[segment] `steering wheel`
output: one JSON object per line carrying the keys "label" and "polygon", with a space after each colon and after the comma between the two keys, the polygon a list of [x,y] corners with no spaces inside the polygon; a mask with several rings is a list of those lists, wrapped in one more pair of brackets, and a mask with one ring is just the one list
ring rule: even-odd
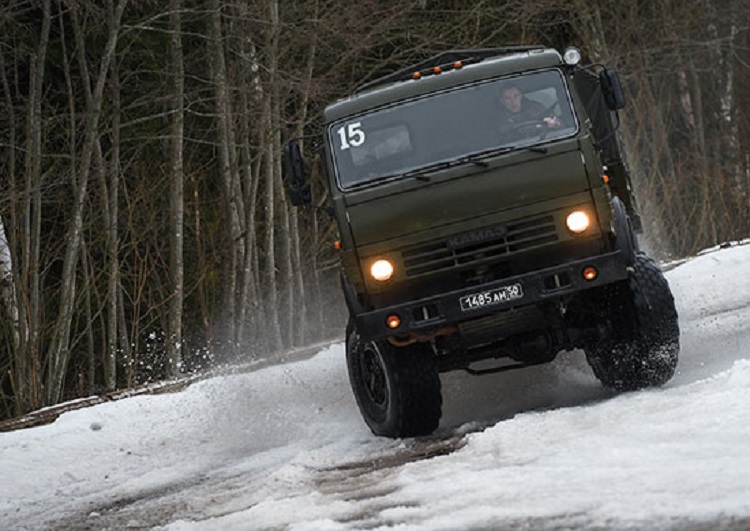
{"label": "steering wheel", "polygon": [[542,131],[548,127],[546,123],[541,119],[537,120],[529,120],[513,124],[511,130],[521,135],[526,136],[531,136]]}

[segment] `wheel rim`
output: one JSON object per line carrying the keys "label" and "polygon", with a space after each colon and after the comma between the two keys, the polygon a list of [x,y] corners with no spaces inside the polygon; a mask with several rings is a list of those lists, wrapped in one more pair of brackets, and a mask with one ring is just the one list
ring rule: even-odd
{"label": "wheel rim", "polygon": [[378,409],[382,411],[386,409],[388,404],[388,384],[385,367],[383,363],[382,357],[376,346],[369,344],[363,350],[361,369],[362,380],[364,389],[370,402]]}

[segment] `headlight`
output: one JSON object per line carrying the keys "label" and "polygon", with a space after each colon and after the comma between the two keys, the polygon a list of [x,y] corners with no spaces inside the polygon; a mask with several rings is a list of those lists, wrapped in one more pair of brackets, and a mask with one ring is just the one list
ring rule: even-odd
{"label": "headlight", "polygon": [[588,215],[582,211],[573,211],[567,216],[566,221],[566,225],[568,229],[572,232],[576,234],[580,234],[587,230],[590,224],[590,220]]}
{"label": "headlight", "polygon": [[394,267],[392,263],[388,260],[384,259],[379,259],[372,264],[370,268],[370,273],[373,278],[378,281],[383,282],[389,280],[393,275],[394,271]]}

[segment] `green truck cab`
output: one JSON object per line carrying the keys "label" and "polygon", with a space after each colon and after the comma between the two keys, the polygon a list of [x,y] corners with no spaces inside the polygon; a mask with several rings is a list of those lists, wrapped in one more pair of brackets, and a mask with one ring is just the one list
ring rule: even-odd
{"label": "green truck cab", "polygon": [[[626,390],[663,384],[674,375],[679,347],[678,318],[670,288],[655,262],[638,249],[636,234],[641,229],[628,171],[616,134],[619,110],[625,103],[617,72],[599,65],[581,66],[576,48],[560,52],[542,46],[449,51],[358,88],[352,96],[327,106],[319,147],[333,213],[340,234],[342,286],[350,317],[345,338],[350,382],[363,417],[375,435],[401,437],[429,434],[439,426],[442,401],[439,373],[456,369],[481,374],[552,362],[560,351],[583,349],[596,377],[611,389]],[[292,203],[300,207],[311,202],[298,138],[284,145],[285,178]]]}

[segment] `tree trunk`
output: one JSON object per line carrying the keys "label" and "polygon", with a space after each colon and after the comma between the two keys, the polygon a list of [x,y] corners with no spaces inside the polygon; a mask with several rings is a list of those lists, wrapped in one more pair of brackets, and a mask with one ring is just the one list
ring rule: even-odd
{"label": "tree trunk", "polygon": [[264,167],[266,185],[265,192],[265,250],[266,254],[265,275],[265,304],[268,327],[267,331],[270,351],[277,352],[281,350],[282,344],[276,274],[275,227],[274,219],[275,209],[276,174],[275,143],[278,138],[277,130],[278,126],[274,119],[274,109],[273,94],[276,81],[277,65],[278,38],[275,27],[278,22],[278,0],[269,0],[269,11],[272,28],[269,33],[267,41],[269,64],[268,90],[264,93],[264,114],[266,118],[263,129]]}
{"label": "tree trunk", "polygon": [[171,34],[170,47],[173,108],[170,141],[170,265],[171,289],[169,310],[167,342],[168,376],[175,377],[180,373],[183,341],[182,330],[182,316],[184,293],[183,235],[184,231],[184,175],[183,152],[184,122],[184,72],[181,36],[181,0],[170,0],[170,28]]}
{"label": "tree trunk", "polygon": [[86,352],[86,378],[79,372],[79,382],[78,395],[81,396],[86,392],[93,394],[97,391],[96,378],[96,342],[94,336],[95,317],[92,308],[91,294],[95,289],[94,273],[89,262],[86,245],[82,242],[80,253],[81,269],[85,279],[84,284],[84,294],[83,299],[85,324]]}
{"label": "tree trunk", "polygon": [[13,280],[13,263],[10,249],[6,235],[6,231],[2,216],[0,216],[0,307],[2,310],[2,318],[6,320],[9,324],[11,339],[11,348],[14,353],[18,351],[20,343],[18,324],[18,303],[16,299]]}
{"label": "tree trunk", "polygon": [[236,325],[237,315],[238,271],[243,270],[244,248],[244,204],[237,171],[233,125],[230,119],[232,106],[226,67],[223,38],[221,4],[220,0],[210,0],[210,17],[211,75],[213,83],[218,133],[219,172],[225,208],[226,221],[229,232],[229,262],[225,267],[224,292],[223,300],[224,312],[223,324],[230,328],[226,331],[235,346],[237,329]]}
{"label": "tree trunk", "polygon": [[9,132],[7,154],[7,175],[9,202],[8,208],[10,229],[6,228],[0,215],[0,233],[5,249],[2,259],[5,269],[0,282],[10,282],[9,286],[3,288],[3,300],[7,308],[7,316],[10,321],[12,357],[11,370],[11,381],[15,383],[13,390],[14,398],[14,410],[16,414],[22,414],[27,410],[29,401],[29,388],[27,384],[26,355],[26,321],[19,318],[24,307],[17,295],[21,284],[22,275],[20,274],[17,250],[18,228],[16,157],[16,122],[10,86],[7,77],[3,50],[0,50],[0,80],[2,84],[6,114],[8,118]]}
{"label": "tree trunk", "polygon": [[238,7],[238,19],[240,20],[241,56],[246,59],[238,64],[240,85],[244,88],[240,92],[240,144],[241,164],[240,169],[246,209],[245,215],[244,248],[243,268],[240,275],[240,285],[238,301],[238,312],[236,336],[237,343],[243,346],[246,342],[247,330],[258,326],[257,311],[258,294],[255,279],[257,272],[255,221],[258,200],[257,196],[259,177],[253,166],[251,147],[252,142],[251,117],[251,100],[250,95],[251,87],[258,87],[259,79],[255,72],[258,68],[256,51],[248,32],[248,6],[244,3]]}
{"label": "tree trunk", "polygon": [[106,241],[109,270],[107,281],[107,348],[105,372],[105,387],[111,391],[117,387],[118,335],[118,293],[120,289],[119,232],[118,220],[119,216],[120,156],[120,92],[118,66],[114,61],[111,69],[112,81],[112,144],[109,168],[109,206],[106,224],[107,237]]}
{"label": "tree trunk", "polygon": [[125,315],[124,302],[125,295],[122,289],[118,290],[117,305],[118,328],[120,351],[122,352],[123,362],[125,369],[125,387],[132,387],[134,383],[134,364],[132,352],[132,345],[129,337],[127,333],[127,323]]}
{"label": "tree trunk", "polygon": [[[297,297],[298,302],[295,306],[292,321],[295,325],[293,329],[295,333],[293,340],[294,344],[299,345],[304,344],[308,338],[307,329],[309,322],[307,313],[308,299],[302,264],[302,244],[300,240],[299,223],[299,214],[297,208],[291,208],[290,232],[291,244],[292,268],[294,273],[293,284],[293,292]],[[305,75],[301,92],[300,111],[298,123],[294,136],[299,137],[303,136],[307,120],[317,48],[316,42],[314,39],[309,47]],[[315,258],[315,254],[313,251],[313,269],[312,274],[313,282],[318,283]],[[319,14],[319,2],[315,1],[313,19],[317,21]],[[321,320],[317,318],[316,326],[320,326]],[[319,286],[316,285],[313,289],[319,292]],[[316,230],[318,226],[314,224],[312,229]],[[317,215],[313,211],[311,216]]]}

